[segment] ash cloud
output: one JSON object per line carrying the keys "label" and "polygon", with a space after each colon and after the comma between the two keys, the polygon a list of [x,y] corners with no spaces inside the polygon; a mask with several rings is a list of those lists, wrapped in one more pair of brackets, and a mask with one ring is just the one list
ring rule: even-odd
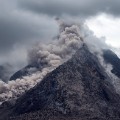
{"label": "ash cloud", "polygon": [[15,99],[21,95],[26,91],[33,87],[39,82],[42,80],[45,75],[63,63],[71,57],[75,52],[81,46],[83,42],[81,38],[82,38],[82,35],[80,31],[80,26],[77,24],[71,24],[67,26],[65,25],[63,21],[59,20],[58,21],[58,22],[60,26],[60,32],[57,38],[52,42],[47,45],[43,44],[38,44],[36,47],[35,45],[31,51],[30,50],[28,55],[29,57],[29,63],[35,63],[42,66],[41,70],[29,76],[26,76],[22,79],[18,79],[15,81],[8,81],[8,83],[7,84],[1,81],[0,84],[0,100],[1,102],[6,101],[11,99]]}

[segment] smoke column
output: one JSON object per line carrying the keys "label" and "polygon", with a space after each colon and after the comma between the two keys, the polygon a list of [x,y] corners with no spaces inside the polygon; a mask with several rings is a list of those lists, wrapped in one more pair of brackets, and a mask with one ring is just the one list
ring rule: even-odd
{"label": "smoke column", "polygon": [[58,22],[60,27],[59,34],[56,40],[55,40],[47,45],[43,44],[39,44],[39,45],[33,47],[33,49],[29,52],[28,57],[29,55],[29,63],[37,63],[37,64],[42,66],[41,70],[29,76],[26,76],[22,79],[18,79],[14,81],[10,81],[7,83],[0,81],[0,102],[7,101],[9,100],[18,98],[21,95],[26,91],[33,87],[39,82],[41,81],[46,74],[53,70],[61,64],[68,60],[82,44],[82,35],[80,32],[80,25],[76,24],[72,24],[68,25],[66,24],[62,21],[58,19],[57,20]]}

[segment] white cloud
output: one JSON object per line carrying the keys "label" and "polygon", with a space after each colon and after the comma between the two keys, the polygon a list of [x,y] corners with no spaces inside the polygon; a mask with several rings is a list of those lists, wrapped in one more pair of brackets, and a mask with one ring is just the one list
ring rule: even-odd
{"label": "white cloud", "polygon": [[120,18],[115,18],[109,15],[103,14],[97,16],[95,17],[91,17],[90,19],[86,20],[86,22],[88,26],[94,33],[97,37],[105,37],[106,39],[106,43],[112,46],[112,47],[119,48],[120,48]]}

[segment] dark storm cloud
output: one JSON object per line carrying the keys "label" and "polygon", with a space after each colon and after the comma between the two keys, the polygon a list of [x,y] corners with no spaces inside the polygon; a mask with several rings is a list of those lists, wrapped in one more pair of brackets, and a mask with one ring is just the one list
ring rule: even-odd
{"label": "dark storm cloud", "polygon": [[[50,25],[46,25],[46,23],[44,23],[49,21],[42,22],[45,20],[42,18],[40,19],[39,17],[35,19],[35,17],[33,20],[34,14],[33,16],[31,15],[22,16],[22,15],[17,13],[15,16],[6,16],[2,18],[1,16],[0,21],[0,51],[1,49],[0,53],[1,52],[5,51],[4,52],[10,48],[13,47],[14,44],[21,44],[25,43],[26,44],[31,42],[35,40],[36,41],[44,39],[45,35],[46,32],[50,32],[52,35],[52,31],[48,28],[50,28]],[[54,23],[49,22],[52,24]]]}
{"label": "dark storm cloud", "polygon": [[50,15],[58,15],[68,14],[74,16],[78,16],[87,17],[93,15],[95,15],[99,13],[104,12],[115,15],[120,15],[120,11],[119,7],[120,3],[120,0],[21,0],[19,3],[20,7],[24,7],[22,8],[36,12],[43,13]]}
{"label": "dark storm cloud", "polygon": [[15,67],[10,69],[12,70],[11,71],[13,70],[11,69],[18,70],[26,65],[27,60],[26,55],[27,57],[27,51],[29,45],[29,48],[31,44],[36,42],[37,41],[47,41],[57,33],[57,25],[53,18],[46,15],[40,14],[39,15],[28,11],[26,11],[21,8],[17,6],[20,3],[16,0],[0,0],[0,65],[6,64],[10,64]]}
{"label": "dark storm cloud", "polygon": [[[14,0],[8,1],[10,0],[3,0],[5,1],[0,0],[0,54],[1,54],[13,48],[15,44],[26,44],[26,45],[32,42],[40,40],[42,41],[42,39],[47,38],[46,35],[47,32],[50,38],[51,37],[55,31],[54,28],[54,26],[56,30],[56,25],[53,19],[50,18],[44,15],[38,15],[25,11],[22,10],[22,8],[18,8],[17,6],[18,2]],[[51,30],[51,25],[53,28],[53,30]]]}
{"label": "dark storm cloud", "polygon": [[29,37],[35,37],[33,36],[38,35],[33,31],[35,30],[31,30],[30,26],[27,26],[27,29],[25,24],[24,26],[24,22],[22,26],[21,27],[21,23],[18,22],[17,19],[10,20],[10,18],[8,19],[3,19],[1,20],[0,18],[0,49],[3,50],[4,53],[5,51],[6,50],[12,47],[14,44],[24,42],[25,38],[27,40],[31,38]]}

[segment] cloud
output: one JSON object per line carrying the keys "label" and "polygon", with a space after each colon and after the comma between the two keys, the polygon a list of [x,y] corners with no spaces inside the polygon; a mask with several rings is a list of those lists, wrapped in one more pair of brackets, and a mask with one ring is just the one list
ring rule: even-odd
{"label": "cloud", "polygon": [[[49,16],[41,14],[39,15],[35,14],[28,11],[24,11],[20,8],[17,6],[18,2],[14,0],[8,1],[10,0],[3,0],[5,1],[0,0],[0,65],[6,63],[13,64],[14,67],[20,68],[24,66],[26,62],[26,52],[29,45],[30,48],[31,44],[32,44],[38,41],[49,41],[57,32],[58,27],[56,23],[52,17],[47,17]],[[46,35],[47,32],[47,37]],[[21,59],[21,63],[20,61]]]}
{"label": "cloud", "polygon": [[120,12],[119,7],[120,1],[118,0],[113,1],[113,0],[82,0],[52,0],[48,1],[50,0],[22,0],[20,1],[19,2],[19,6],[23,8],[24,9],[29,10],[33,12],[44,13],[44,14],[53,15],[53,16],[55,15],[60,16],[64,14],[68,14],[74,16],[87,16],[92,16],[97,14],[103,12],[109,13],[115,15],[120,15]]}
{"label": "cloud", "polygon": [[[50,0],[14,0],[8,1],[10,0],[3,0],[5,1],[0,0],[0,54],[7,52],[12,48],[13,48],[15,44],[26,45],[32,42],[40,40],[41,41],[47,40],[49,39],[57,33],[57,26],[54,20],[53,16],[63,16],[66,14],[70,16],[76,16],[84,18],[84,17],[88,17],[93,16],[102,12],[110,13],[111,14],[115,16],[119,16],[120,12],[119,7],[120,1],[118,0],[115,1],[111,0],[105,0],[107,1],[101,0],[83,0],[85,1],[79,0],[65,0],[67,1],[61,0],[56,0],[58,1],[53,0],[49,1]],[[48,36],[46,36],[46,31],[48,34]]]}
{"label": "cloud", "polygon": [[93,17],[90,17],[92,18],[86,20],[86,23],[90,29],[95,33],[93,34],[100,38],[102,37],[105,38],[105,43],[109,45],[110,46],[112,46],[108,48],[112,49],[120,58],[120,52],[119,54],[120,48],[120,41],[119,43],[120,39],[119,29],[120,27],[120,18],[115,18],[109,15],[103,14],[101,14],[101,15]]}
{"label": "cloud", "polygon": [[76,51],[77,50],[81,47],[83,43],[82,38],[82,34],[80,31],[80,26],[76,24],[65,24],[63,23],[65,22],[57,20],[60,26],[60,32],[58,38],[56,38],[56,40],[51,42],[50,44],[42,44],[40,43],[36,45],[38,46],[33,47],[33,48],[29,53],[29,62],[30,64],[37,63],[37,65],[40,65],[40,69],[36,72],[31,75],[27,76],[24,76],[23,79],[17,79],[12,81],[8,81],[8,83],[7,84],[1,81],[0,82],[0,102],[7,101],[5,100],[15,99],[21,95],[26,91],[33,87],[39,82],[42,80],[45,75],[63,63],[69,59]]}
{"label": "cloud", "polygon": [[114,18],[110,16],[103,14],[100,15],[95,17],[91,17],[93,18],[87,20],[86,22],[89,27],[93,32],[94,30],[94,34],[98,36],[99,37],[106,36],[106,43],[107,43],[113,46],[113,47],[120,48],[120,42],[119,44],[120,37],[119,39],[120,33],[119,35],[120,22],[120,18]]}
{"label": "cloud", "polygon": [[[19,66],[18,68],[23,67],[26,62],[26,50],[31,44],[36,42],[39,41],[46,42],[50,41],[52,37],[56,35],[58,33],[57,29],[58,29],[56,22],[54,20],[54,16],[59,16],[64,17],[67,19],[76,19],[79,21],[80,18],[85,19],[90,17],[105,12],[103,13],[108,13],[113,15],[114,16],[119,16],[120,12],[119,7],[120,1],[118,0],[115,1],[111,0],[104,0],[106,1],[100,0],[70,0],[19,0],[0,0],[0,64],[2,64],[5,62],[11,63]],[[9,59],[7,59],[7,56],[9,56]]]}
{"label": "cloud", "polygon": [[[4,11],[0,16],[0,49],[4,51],[13,47],[13,45],[18,44],[29,43],[34,41],[38,41],[40,38],[41,40],[47,38],[45,39],[49,38],[45,36],[45,32],[48,32],[49,37],[52,37],[53,33],[55,33],[54,26],[56,30],[56,25],[54,20],[48,17],[43,15],[39,16],[31,13],[18,10],[12,10],[9,12],[8,10],[5,14]],[[52,25],[53,30],[49,29],[51,28]],[[7,49],[3,49],[6,48],[8,48]],[[1,10],[3,11],[5,10]]]}

